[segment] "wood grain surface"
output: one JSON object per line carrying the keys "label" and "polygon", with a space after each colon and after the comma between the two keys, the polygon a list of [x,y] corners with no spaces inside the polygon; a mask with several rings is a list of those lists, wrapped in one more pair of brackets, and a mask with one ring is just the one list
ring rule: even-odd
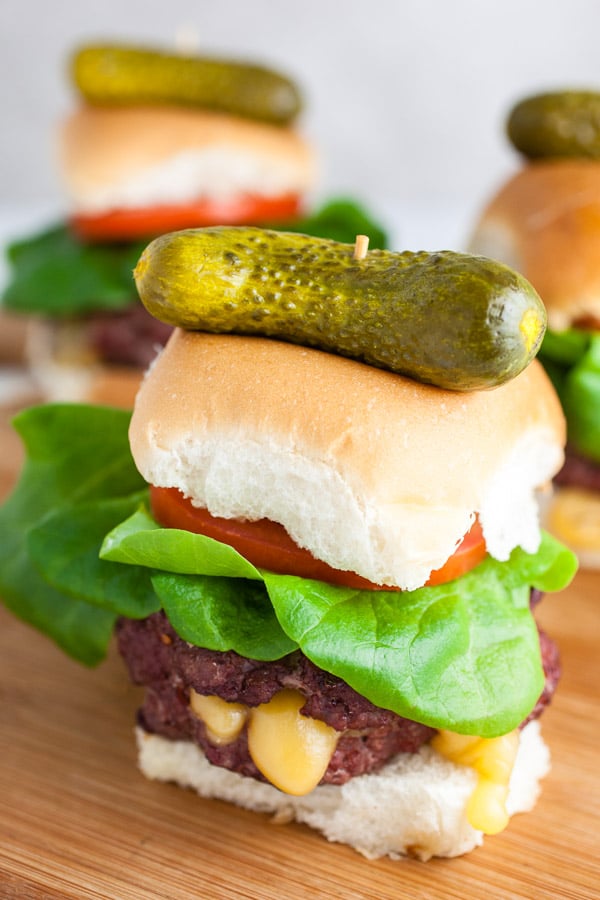
{"label": "wood grain surface", "polygon": [[[219,802],[202,800],[191,792],[145,780],[136,769],[133,724],[141,693],[129,683],[115,651],[97,670],[89,671],[68,659],[47,640],[0,609],[0,898],[117,898],[121,900],[199,898],[275,900],[305,898],[448,900],[509,900],[513,898],[600,898],[600,717],[598,707],[600,672],[600,573],[580,572],[571,586],[561,594],[546,597],[538,618],[561,646],[564,674],[553,704],[543,717],[545,737],[552,750],[553,767],[535,811],[514,818],[507,830],[467,856],[455,860],[412,861],[367,861],[347,847],[330,843],[304,826],[272,824],[268,819]],[[5,494],[14,482],[22,457],[20,445],[8,426],[6,411],[0,424],[0,493]]]}

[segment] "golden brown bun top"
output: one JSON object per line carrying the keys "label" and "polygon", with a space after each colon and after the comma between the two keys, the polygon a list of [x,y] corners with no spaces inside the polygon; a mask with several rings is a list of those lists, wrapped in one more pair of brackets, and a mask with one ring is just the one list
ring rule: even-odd
{"label": "golden brown bun top", "polygon": [[[271,165],[281,171],[280,179],[290,180],[289,191],[304,191],[312,187],[315,175],[315,154],[309,143],[295,130],[209,111],[163,106],[148,106],[116,108],[84,106],[73,113],[63,125],[60,135],[60,155],[65,182],[75,202],[88,203],[95,192],[141,180],[147,171],[151,180],[162,167],[187,154],[201,154],[215,149],[224,156],[224,169],[233,164],[227,154],[238,154],[263,166]],[[176,171],[167,175],[176,180],[182,176]]]}
{"label": "golden brown bun top", "polygon": [[160,486],[175,486],[217,515],[254,519],[266,517],[282,523],[295,540],[335,567],[359,572],[373,581],[413,588],[425,582],[429,572],[446,561],[478,512],[490,550],[501,559],[518,543],[536,548],[539,537],[536,514],[531,508],[532,490],[548,481],[561,465],[565,433],[562,412],[551,385],[537,361],[510,383],[486,392],[461,393],[445,391],[335,355],[267,339],[176,331],[146,378],[137,398],[130,434],[133,457],[146,480]]}
{"label": "golden brown bun top", "polygon": [[535,287],[547,308],[550,328],[561,331],[580,321],[596,320],[600,328],[600,162],[589,160],[555,160],[529,163],[503,186],[484,210],[473,235],[469,249],[473,252],[499,259],[522,273]]}

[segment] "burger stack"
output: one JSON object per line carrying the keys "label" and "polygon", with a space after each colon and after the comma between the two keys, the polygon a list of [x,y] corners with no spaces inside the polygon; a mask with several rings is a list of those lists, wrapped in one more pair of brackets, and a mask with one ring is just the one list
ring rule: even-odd
{"label": "burger stack", "polygon": [[0,512],[0,593],[9,607],[87,665],[100,661],[114,632],[131,678],[146,689],[136,726],[141,770],[149,777],[194,787],[200,794],[308,824],[369,856],[456,856],[506,827],[512,813],[532,809],[550,760],[538,722],[556,687],[560,670],[556,646],[535,624],[534,612],[544,592],[563,589],[575,571],[574,555],[539,527],[536,494],[564,463],[565,423],[555,391],[535,356],[545,328],[545,312],[532,286],[505,266],[462,254],[356,253],[352,245],[259,229],[211,228],[166,235],[148,246],[135,271],[143,305],[175,329],[140,389],[131,421],[124,411],[89,406],[46,406],[24,412],[16,423],[30,454],[19,485]]}

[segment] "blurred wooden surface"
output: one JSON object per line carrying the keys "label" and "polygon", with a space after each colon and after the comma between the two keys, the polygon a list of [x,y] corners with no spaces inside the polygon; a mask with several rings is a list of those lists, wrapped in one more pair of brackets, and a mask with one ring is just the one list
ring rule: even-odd
{"label": "blurred wooden surface", "polygon": [[26,317],[10,313],[4,310],[0,310],[0,363],[19,364],[23,361],[25,354],[25,350],[27,327],[27,321]]}
{"label": "blurred wooden surface", "polygon": [[[368,862],[345,846],[330,844],[304,826],[274,826],[267,819],[219,802],[201,800],[191,792],[145,780],[136,770],[133,724],[140,693],[130,686],[115,652],[95,671],[87,671],[63,656],[50,642],[0,609],[0,897],[34,900],[44,898],[118,898],[122,900],[200,898],[271,900],[310,898],[448,900],[506,900],[512,898],[575,898],[583,900],[600,897],[600,716],[598,710],[600,671],[600,573],[581,572],[569,590],[546,598],[539,613],[543,626],[561,645],[564,675],[552,707],[544,714],[544,735],[552,750],[553,767],[535,811],[513,819],[508,830],[464,858],[420,863],[412,860]],[[0,426],[0,491],[3,496],[13,483],[23,454],[4,414]]]}

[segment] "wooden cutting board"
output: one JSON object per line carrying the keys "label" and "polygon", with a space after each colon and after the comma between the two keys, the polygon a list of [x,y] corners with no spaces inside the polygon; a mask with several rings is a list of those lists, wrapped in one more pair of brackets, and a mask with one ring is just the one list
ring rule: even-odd
{"label": "wooden cutting board", "polygon": [[[115,651],[97,670],[87,671],[65,657],[50,642],[0,609],[0,897],[31,900],[46,898],[118,898],[124,900],[197,898],[271,900],[306,898],[343,898],[347,900],[433,900],[510,900],[514,898],[600,898],[600,687],[600,573],[581,572],[566,592],[546,597],[539,614],[543,626],[561,645],[564,675],[552,707],[543,715],[544,733],[553,753],[553,768],[534,813],[514,818],[507,830],[464,858],[418,862],[367,861],[347,847],[332,844],[303,826],[272,824],[268,819],[216,801],[201,800],[191,792],[145,780],[136,769],[133,724],[140,693],[130,686]],[[0,494],[9,490],[20,464],[21,449],[4,416],[0,425]]]}

